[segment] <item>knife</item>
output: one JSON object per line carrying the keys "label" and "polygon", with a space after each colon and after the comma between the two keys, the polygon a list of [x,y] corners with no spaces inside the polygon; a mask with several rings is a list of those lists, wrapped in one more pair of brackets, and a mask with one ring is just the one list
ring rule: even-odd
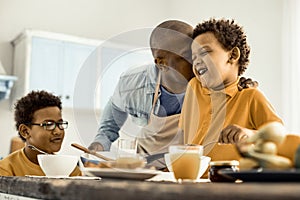
{"label": "knife", "polygon": [[145,156],[144,158],[146,159],[147,163],[148,164],[153,162],[154,161],[164,157],[165,154],[169,152],[162,152],[164,153],[159,153]]}

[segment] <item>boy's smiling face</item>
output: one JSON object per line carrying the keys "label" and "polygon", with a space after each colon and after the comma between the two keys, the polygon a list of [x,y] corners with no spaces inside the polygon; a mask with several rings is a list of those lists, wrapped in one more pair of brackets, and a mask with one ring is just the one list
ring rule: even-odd
{"label": "boy's smiling face", "polygon": [[[48,153],[51,153],[59,151],[61,147],[64,136],[64,130],[59,129],[56,125],[55,130],[46,130],[44,127],[36,125],[31,125],[31,128],[28,129],[29,132],[28,137],[26,140],[27,143],[33,145],[38,148]],[[40,109],[34,112],[33,119],[32,123],[42,123],[46,121],[51,121],[56,122],[63,121],[62,118],[61,111],[58,107],[54,106],[52,107],[48,107]]]}
{"label": "boy's smiling face", "polygon": [[204,87],[215,90],[220,90],[237,80],[238,67],[236,62],[230,62],[231,55],[231,51],[227,51],[225,50],[212,32],[206,32],[196,37],[193,42],[191,46],[192,50],[193,70],[195,75],[202,85]]}

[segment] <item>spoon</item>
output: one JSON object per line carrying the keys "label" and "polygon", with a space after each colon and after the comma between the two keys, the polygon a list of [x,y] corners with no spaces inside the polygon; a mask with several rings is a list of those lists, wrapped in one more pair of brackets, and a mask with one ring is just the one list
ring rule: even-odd
{"label": "spoon", "polygon": [[43,151],[40,149],[32,145],[28,145],[29,148],[40,153],[45,154],[49,154],[47,152]]}
{"label": "spoon", "polygon": [[104,160],[109,161],[115,161],[115,160],[104,156],[100,154],[95,151],[92,151],[85,147],[76,143],[72,143],[71,146],[76,148],[84,152],[95,156]]}

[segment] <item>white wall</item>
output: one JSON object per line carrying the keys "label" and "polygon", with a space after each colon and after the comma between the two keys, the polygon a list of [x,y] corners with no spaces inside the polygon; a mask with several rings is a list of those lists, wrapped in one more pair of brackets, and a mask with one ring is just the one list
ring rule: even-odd
{"label": "white wall", "polygon": [[[260,87],[266,94],[278,112],[281,113],[281,72],[280,64],[281,62],[281,36],[282,4],[283,0],[212,0],[208,1],[204,0],[150,0],[41,0],[0,0],[0,23],[1,27],[0,36],[0,58],[9,75],[12,71],[13,49],[10,43],[16,36],[26,28],[36,29],[69,34],[96,39],[107,39],[125,31],[146,27],[152,27],[167,19],[180,19],[195,25],[202,20],[207,19],[213,16],[218,17],[235,18],[239,23],[243,25],[247,33],[252,50],[251,55],[251,63],[245,75],[259,81]],[[9,100],[0,101],[0,132],[1,136],[0,145],[0,156],[5,156],[8,152],[11,137],[17,134],[14,128],[13,114],[9,109]],[[67,136],[68,141],[78,141],[79,137],[76,134],[76,128],[71,125],[67,132]],[[84,121],[84,115],[94,115],[94,113],[84,113],[81,123],[86,124],[87,133],[96,133],[97,126],[91,125]],[[63,117],[72,122],[73,118],[72,112],[66,110]],[[75,149],[73,153],[78,153]]]}
{"label": "white wall", "polygon": [[[8,74],[12,73],[13,48],[10,43],[17,35],[27,28],[49,31],[68,34],[89,38],[104,40],[123,32],[138,28],[148,27],[152,27],[161,21],[165,19],[165,14],[166,2],[158,0],[149,1],[145,0],[128,0],[124,1],[114,0],[24,0],[0,0],[0,23],[1,27],[0,36],[0,58]],[[8,153],[11,137],[17,134],[14,125],[13,113],[9,109],[9,100],[0,101],[0,132],[1,136],[0,145],[0,157]],[[69,127],[66,132],[66,141],[77,141],[76,128],[74,125],[74,120],[73,113],[66,109],[63,114],[65,119],[71,122]],[[86,129],[86,134],[96,133],[97,128],[94,124],[90,124],[89,121],[84,121],[84,116],[91,115],[95,113],[82,113],[81,123]]]}

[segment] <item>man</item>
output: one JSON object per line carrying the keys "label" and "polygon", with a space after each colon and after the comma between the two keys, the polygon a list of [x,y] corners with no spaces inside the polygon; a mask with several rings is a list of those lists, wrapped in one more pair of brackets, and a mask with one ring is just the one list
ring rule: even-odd
{"label": "man", "polygon": [[[178,123],[187,84],[190,79],[194,77],[191,61],[191,45],[192,41],[193,27],[184,22],[175,20],[168,20],[158,25],[152,32],[150,38],[150,45],[155,65],[141,67],[128,71],[121,76],[118,84],[112,97],[106,106],[102,114],[99,130],[94,141],[89,147],[90,150],[101,151],[110,149],[111,143],[119,137],[119,131],[129,115],[132,122],[137,125],[135,136],[138,142],[138,151],[141,153],[152,154],[162,152],[166,152],[169,145],[174,144],[183,143],[183,139],[182,135],[177,135]],[[247,83],[256,83],[249,80],[244,81],[243,87],[248,87]]]}

